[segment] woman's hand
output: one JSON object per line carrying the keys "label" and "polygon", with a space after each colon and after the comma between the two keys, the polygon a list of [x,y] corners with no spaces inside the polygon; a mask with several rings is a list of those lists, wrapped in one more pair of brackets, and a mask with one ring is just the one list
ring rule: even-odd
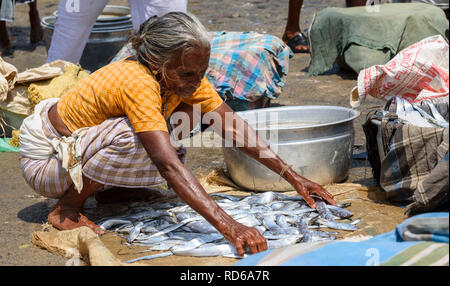
{"label": "woman's hand", "polygon": [[235,245],[238,255],[243,256],[245,253],[245,247],[248,246],[248,248],[252,254],[260,252],[266,250],[268,248],[266,239],[262,236],[258,230],[252,227],[248,227],[232,219],[227,225],[227,230],[223,231],[219,230],[224,236],[227,240]]}
{"label": "woman's hand", "polygon": [[193,209],[201,215],[212,225],[230,242],[234,244],[239,255],[243,256],[245,252],[245,245],[249,248],[251,253],[256,253],[267,249],[267,242],[257,229],[248,227],[241,224],[236,221],[223,210],[206,192],[198,181],[186,167],[181,163],[173,146],[171,145],[169,136],[167,132],[159,131],[137,133],[149,155],[152,161],[157,167],[160,173],[167,181],[180,198],[188,204]]}
{"label": "woman's hand", "polygon": [[311,208],[316,208],[315,202],[311,195],[317,196],[323,199],[330,204],[337,207],[337,204],[333,198],[333,196],[318,184],[308,180],[302,177],[302,178],[297,179],[293,185],[295,189],[303,198]]}

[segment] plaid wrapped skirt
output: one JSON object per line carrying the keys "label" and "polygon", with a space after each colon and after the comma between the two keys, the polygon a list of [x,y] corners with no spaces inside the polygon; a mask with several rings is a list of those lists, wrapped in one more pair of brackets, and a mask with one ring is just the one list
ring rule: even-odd
{"label": "plaid wrapped skirt", "polygon": [[[127,117],[110,118],[97,126],[90,127],[81,139],[82,165],[82,174],[88,178],[107,186],[116,186],[130,188],[138,188],[156,186],[165,182],[135,133]],[[62,166],[62,162],[54,156],[47,159],[36,160],[21,156],[20,163],[25,180],[37,193],[49,198],[60,198],[73,183],[68,173]],[[48,110],[43,110],[41,116],[44,135],[50,139],[62,137],[51,124],[48,118]],[[177,149],[180,160],[184,163],[186,149],[180,145]]]}

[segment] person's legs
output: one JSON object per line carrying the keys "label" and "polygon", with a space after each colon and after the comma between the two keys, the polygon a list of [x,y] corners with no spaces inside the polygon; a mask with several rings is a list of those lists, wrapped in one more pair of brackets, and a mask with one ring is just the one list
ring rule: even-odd
{"label": "person's legs", "polygon": [[365,0],[346,0],[346,7],[352,7],[365,6],[367,1]]}
{"label": "person's legs", "polygon": [[51,62],[59,59],[75,63],[79,62],[86,44],[90,35],[91,30],[97,18],[101,13],[109,0],[81,1],[79,6],[71,6],[71,3],[78,3],[68,0],[62,0],[59,5],[58,10],[58,18],[55,24],[55,28],[53,34],[50,47],[48,53],[47,62]]}
{"label": "person's legs", "polygon": [[301,32],[299,23],[300,19],[301,9],[303,4],[303,0],[289,0],[288,17],[284,33],[282,37],[282,40],[289,45],[292,50],[297,53],[300,52],[309,52],[308,44],[305,36]]}
{"label": "person's legs", "polygon": [[8,50],[11,48],[11,44],[8,33],[5,21],[0,21],[0,57],[3,53],[3,52]]}
{"label": "person's legs", "polygon": [[29,10],[30,30],[30,42],[31,44],[36,43],[42,40],[43,36],[43,30],[40,24],[40,18],[39,13],[37,7],[37,0],[33,2],[29,3]]}
{"label": "person's legs", "polygon": [[105,232],[98,226],[81,213],[85,201],[90,196],[102,186],[102,185],[83,176],[83,188],[79,194],[72,184],[67,191],[62,196],[54,207],[50,212],[48,216],[48,221],[51,225],[60,230],[69,230],[84,226],[91,228],[96,234],[102,234]]}

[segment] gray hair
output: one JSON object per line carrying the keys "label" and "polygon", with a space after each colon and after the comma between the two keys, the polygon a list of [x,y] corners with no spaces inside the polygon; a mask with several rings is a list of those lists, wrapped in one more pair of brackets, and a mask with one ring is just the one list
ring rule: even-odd
{"label": "gray hair", "polygon": [[132,47],[136,51],[136,55],[139,62],[145,65],[160,67],[163,75],[165,74],[165,66],[177,50],[182,48],[184,53],[190,49],[205,47],[210,48],[210,42],[207,30],[195,16],[189,13],[177,12],[170,12],[160,17],[154,16],[150,18],[141,25],[138,33],[131,38]]}

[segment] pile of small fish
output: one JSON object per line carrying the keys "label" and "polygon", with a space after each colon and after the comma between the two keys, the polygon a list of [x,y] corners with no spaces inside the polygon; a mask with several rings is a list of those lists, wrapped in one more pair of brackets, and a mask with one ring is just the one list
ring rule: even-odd
{"label": "pile of small fish", "polygon": [[[335,221],[348,219],[354,215],[345,208],[351,204],[338,205],[338,207],[332,206],[319,199],[316,199],[316,209],[310,208],[300,196],[288,196],[281,193],[265,192],[261,194],[241,197],[218,193],[209,194],[220,199],[216,201],[221,208],[237,221],[247,226],[255,228],[266,238],[269,250],[303,242],[310,242],[322,240],[335,240],[337,232],[329,232],[318,230],[322,227],[340,230],[354,231],[358,229],[356,225],[360,220],[347,222]],[[149,248],[139,253],[154,251],[166,251],[158,254],[149,255],[130,260],[124,262],[128,263],[172,255],[191,256],[220,256],[238,258],[244,258],[237,254],[235,247],[231,244],[210,224],[187,204],[183,203],[155,203],[142,209],[137,208],[134,213],[116,218],[107,218],[97,223],[103,230],[112,230],[127,241],[126,244],[144,246]]]}

